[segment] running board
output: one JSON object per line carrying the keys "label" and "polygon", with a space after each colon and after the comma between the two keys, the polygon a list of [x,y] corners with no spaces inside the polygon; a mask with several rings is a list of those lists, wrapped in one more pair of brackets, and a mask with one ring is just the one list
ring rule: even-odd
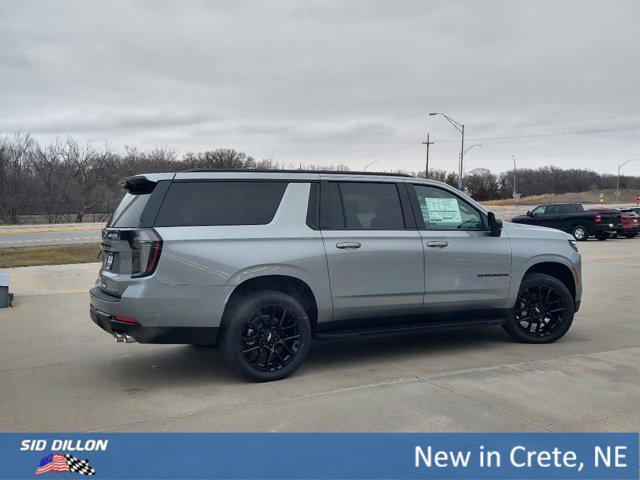
{"label": "running board", "polygon": [[334,330],[316,332],[314,336],[314,340],[333,340],[355,338],[363,338],[384,336],[403,335],[454,329],[460,329],[472,327],[493,326],[501,325],[504,321],[504,318],[497,317],[493,318],[486,318],[469,321],[429,322],[410,323],[391,325]]}

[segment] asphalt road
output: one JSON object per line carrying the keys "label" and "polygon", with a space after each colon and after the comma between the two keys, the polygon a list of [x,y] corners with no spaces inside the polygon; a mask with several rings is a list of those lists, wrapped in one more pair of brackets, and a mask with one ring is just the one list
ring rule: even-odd
{"label": "asphalt road", "polygon": [[102,228],[105,224],[91,223],[83,223],[81,224],[63,224],[41,225],[0,226],[0,249],[7,248],[14,248],[38,246],[79,244],[88,243],[96,243],[100,241]]}
{"label": "asphalt road", "polygon": [[409,337],[315,343],[307,361],[293,377],[276,383],[254,384],[239,380],[223,363],[219,350],[187,346],[119,344],[89,321],[87,289],[93,284],[98,264],[22,268],[9,271],[16,302],[12,309],[0,309],[0,431],[518,431],[640,431],[640,329],[637,285],[640,278],[640,240],[621,239],[604,242],[591,241],[580,244],[584,263],[584,294],[582,307],[569,333],[556,344],[535,346],[514,343],[499,327]]}

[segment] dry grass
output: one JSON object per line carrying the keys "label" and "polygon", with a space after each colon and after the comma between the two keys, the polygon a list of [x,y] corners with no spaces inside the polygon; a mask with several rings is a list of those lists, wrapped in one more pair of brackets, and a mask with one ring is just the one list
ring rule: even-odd
{"label": "dry grass", "polygon": [[[639,191],[628,189],[621,189],[619,203],[615,196],[615,190],[610,190],[593,190],[581,192],[558,194],[546,194],[523,197],[517,200],[518,205],[537,205],[541,203],[575,203],[595,204],[599,203],[599,193],[604,193],[605,204],[620,203],[636,204],[636,195],[640,193]],[[513,205],[514,199],[505,199],[503,200],[492,200],[481,203],[490,206],[506,206]]]}
{"label": "dry grass", "polygon": [[100,248],[99,244],[84,244],[78,245],[15,248],[7,249],[0,249],[0,268],[8,268],[29,266],[52,265],[99,262],[99,258]]}

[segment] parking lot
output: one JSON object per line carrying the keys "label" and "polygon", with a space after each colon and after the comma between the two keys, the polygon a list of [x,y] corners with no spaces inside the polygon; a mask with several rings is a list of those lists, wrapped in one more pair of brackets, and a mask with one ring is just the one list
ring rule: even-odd
{"label": "parking lot", "polygon": [[640,329],[638,283],[640,279],[640,240],[618,240],[582,242],[584,292],[582,306],[569,333],[558,343],[538,346],[513,343],[500,328],[487,328],[407,337],[315,343],[306,364],[292,377],[275,383],[254,384],[241,381],[224,365],[219,350],[188,346],[132,345],[117,343],[88,320],[88,291],[96,275],[98,264],[22,268],[10,271],[15,308],[0,310],[0,431],[508,431],[638,431],[640,427]]}

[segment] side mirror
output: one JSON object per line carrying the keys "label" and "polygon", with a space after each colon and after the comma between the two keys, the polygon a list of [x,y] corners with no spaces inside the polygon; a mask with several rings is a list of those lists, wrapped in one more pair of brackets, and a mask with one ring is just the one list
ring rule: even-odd
{"label": "side mirror", "polygon": [[499,237],[501,233],[503,226],[503,221],[497,218],[494,212],[488,212],[487,216],[488,218],[488,225],[492,236]]}
{"label": "side mirror", "polygon": [[533,215],[531,211],[530,210],[526,212],[526,215],[530,217],[534,216]]}

